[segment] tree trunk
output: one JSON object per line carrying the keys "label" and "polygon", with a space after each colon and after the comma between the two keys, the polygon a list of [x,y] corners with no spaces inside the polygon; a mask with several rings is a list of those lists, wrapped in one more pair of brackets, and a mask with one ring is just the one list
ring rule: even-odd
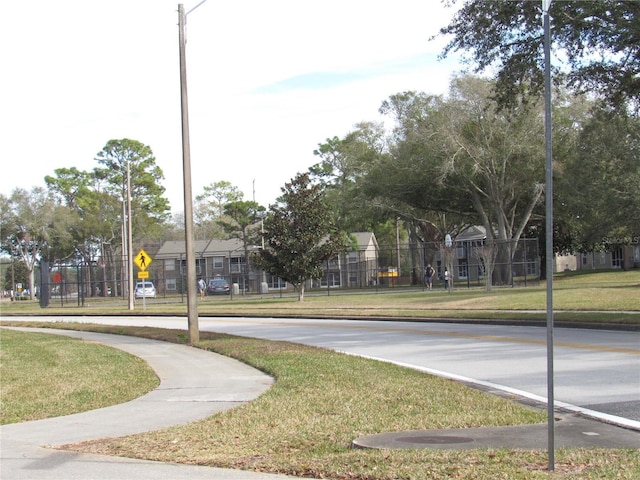
{"label": "tree trunk", "polygon": [[33,266],[30,266],[28,273],[29,273],[28,277],[29,287],[29,296],[31,300],[34,300],[35,296],[34,288],[35,284],[35,270]]}

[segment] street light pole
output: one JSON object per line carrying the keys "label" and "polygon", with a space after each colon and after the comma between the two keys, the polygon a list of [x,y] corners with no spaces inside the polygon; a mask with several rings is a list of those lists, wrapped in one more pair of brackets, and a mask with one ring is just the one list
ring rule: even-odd
{"label": "street light pole", "polygon": [[183,171],[184,195],[185,238],[187,301],[189,343],[193,345],[199,341],[198,311],[197,312],[195,251],[193,233],[193,207],[191,177],[190,145],[189,134],[188,107],[185,50],[185,31],[186,15],[182,4],[178,4],[179,20],[179,46],[181,101],[182,127]]}

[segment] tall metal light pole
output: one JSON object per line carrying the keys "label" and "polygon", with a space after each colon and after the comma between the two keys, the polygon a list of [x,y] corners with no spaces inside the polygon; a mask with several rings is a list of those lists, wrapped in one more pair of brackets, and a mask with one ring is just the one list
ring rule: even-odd
{"label": "tall metal light pole", "polygon": [[196,274],[195,253],[193,231],[193,205],[191,181],[191,171],[187,88],[185,49],[185,32],[186,16],[207,0],[203,0],[186,14],[182,3],[178,5],[179,21],[179,45],[182,129],[183,164],[184,201],[185,233],[187,300],[189,343],[193,345],[199,341],[199,333],[196,288]]}
{"label": "tall metal light pole", "polygon": [[554,326],[553,301],[553,180],[551,90],[550,43],[551,45],[549,10],[552,0],[542,0],[544,39],[544,73],[545,95],[545,141],[546,163],[546,189],[545,193],[546,221],[546,275],[547,285],[546,292],[547,314],[547,395],[548,435],[548,469],[553,471],[555,467],[554,382],[554,343],[553,330]]}

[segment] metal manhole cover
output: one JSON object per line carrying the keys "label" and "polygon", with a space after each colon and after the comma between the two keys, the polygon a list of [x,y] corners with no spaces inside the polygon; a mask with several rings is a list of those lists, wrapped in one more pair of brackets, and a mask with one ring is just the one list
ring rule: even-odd
{"label": "metal manhole cover", "polygon": [[395,439],[396,441],[404,443],[434,444],[451,444],[466,443],[473,442],[474,439],[467,437],[450,436],[440,435],[434,435],[430,436],[416,436],[400,437]]}

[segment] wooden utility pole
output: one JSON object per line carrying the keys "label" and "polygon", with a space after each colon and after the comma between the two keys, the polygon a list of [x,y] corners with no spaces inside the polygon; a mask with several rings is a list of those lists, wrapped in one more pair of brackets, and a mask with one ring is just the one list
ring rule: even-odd
{"label": "wooden utility pole", "polygon": [[189,132],[187,88],[185,48],[185,30],[186,16],[182,3],[178,5],[179,20],[179,46],[182,128],[183,164],[184,204],[185,234],[186,265],[187,303],[189,342],[192,346],[199,341],[199,333],[196,288],[196,276],[195,253],[193,234],[193,207],[191,179],[190,145]]}

